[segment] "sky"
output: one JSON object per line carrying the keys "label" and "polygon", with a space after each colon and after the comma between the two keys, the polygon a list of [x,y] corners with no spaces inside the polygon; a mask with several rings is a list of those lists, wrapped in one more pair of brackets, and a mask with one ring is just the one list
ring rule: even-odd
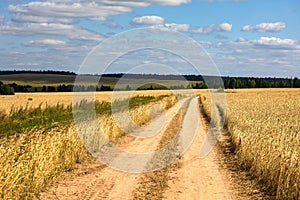
{"label": "sky", "polygon": [[[132,67],[137,67],[141,72],[156,73],[163,66],[169,67],[182,74],[192,74],[197,73],[185,59],[184,63],[181,55],[188,55],[188,52],[198,52],[189,42],[194,41],[200,45],[222,76],[281,77],[300,77],[300,0],[294,0],[36,0],[1,0],[0,5],[0,70],[58,70],[78,72],[82,66],[86,65],[89,55],[103,43],[107,47],[102,49],[101,56],[96,60],[98,66],[103,64],[101,57],[111,58],[107,54],[118,55],[107,72],[115,73],[132,71]],[[160,50],[143,50],[132,52],[125,52],[128,41],[138,43],[137,47],[148,46],[155,43]],[[168,34],[159,34],[152,36],[132,33],[142,32],[143,28],[157,29]],[[177,49],[182,50],[175,55],[161,49]],[[187,56],[193,60],[202,60],[201,55],[190,53],[194,56]],[[185,41],[176,39],[186,37]],[[205,70],[198,73],[204,74]]]}

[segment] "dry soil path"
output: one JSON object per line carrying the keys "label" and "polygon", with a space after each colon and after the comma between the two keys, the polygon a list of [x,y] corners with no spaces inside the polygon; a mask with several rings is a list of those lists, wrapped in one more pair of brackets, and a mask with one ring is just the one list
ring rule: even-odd
{"label": "dry soil path", "polygon": [[[128,173],[116,170],[99,164],[91,167],[92,168],[77,176],[72,176],[55,184],[45,192],[41,194],[41,199],[76,199],[80,200],[85,199],[131,199],[131,192],[134,188],[138,180],[139,174]],[[142,138],[136,138],[128,144],[122,145],[122,148],[127,151],[136,152],[146,152],[155,150],[166,128],[173,118],[179,111],[182,106],[188,99],[183,99],[170,109],[166,111],[165,116],[163,115],[157,117],[148,125],[135,130],[134,133],[139,132],[143,135],[156,135],[152,137],[144,139]],[[121,153],[113,159],[112,162],[122,162],[124,158]],[[165,125],[162,127],[160,122],[164,120],[166,120]],[[142,164],[139,163],[143,168]],[[147,161],[142,162],[146,163]]]}
{"label": "dry soil path", "polygon": [[206,136],[206,132],[203,126],[206,123],[202,117],[199,121],[199,128],[192,144],[179,161],[179,168],[171,173],[170,176],[171,177],[168,183],[169,188],[164,195],[165,199],[180,200],[186,200],[184,199],[193,200],[218,200],[227,199],[225,200],[237,199],[236,192],[232,190],[233,183],[226,178],[226,171],[220,168],[220,164],[219,159],[217,148],[213,148],[211,152],[204,158],[200,158],[200,149],[204,140]]}
{"label": "dry soil path", "polygon": [[[229,199],[235,199],[233,193],[230,189],[231,185],[230,181],[226,180],[219,168],[217,158],[217,151],[212,151],[208,156],[203,159],[199,159],[199,154],[200,148],[206,134],[201,123],[198,102],[196,98],[190,101],[187,111],[182,121],[181,130],[186,132],[193,131],[198,131],[194,139],[193,143],[181,159],[176,162],[181,162],[181,167],[169,174],[172,178],[168,181],[169,189],[164,194],[166,199]],[[132,192],[136,187],[140,175],[118,171],[100,164],[82,174],[64,179],[55,184],[41,195],[41,199],[128,199],[132,199]],[[152,137],[144,139],[142,138],[136,138],[124,146],[127,151],[138,152],[145,152],[155,150],[165,129],[182,106],[186,99],[184,99],[166,112],[166,116],[167,122],[165,126],[161,127],[157,120],[163,120],[159,117],[147,126],[140,129],[146,135],[151,135],[150,132],[159,130],[159,133]],[[122,162],[122,155],[118,155],[114,160],[116,162]],[[190,138],[183,137],[182,140],[190,140]],[[142,168],[145,162],[141,162]],[[200,128],[194,130],[195,126]]]}

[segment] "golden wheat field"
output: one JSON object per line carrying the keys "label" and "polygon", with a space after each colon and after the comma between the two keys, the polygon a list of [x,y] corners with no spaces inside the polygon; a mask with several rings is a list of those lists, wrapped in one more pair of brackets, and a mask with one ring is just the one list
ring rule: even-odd
{"label": "golden wheat field", "polygon": [[[69,105],[72,103],[73,93],[67,92],[59,92],[54,93],[17,93],[12,96],[0,96],[0,111],[9,112],[12,106],[15,107],[38,107],[41,103],[43,106],[48,105],[52,106],[58,104]],[[148,95],[156,97],[160,95],[170,94],[172,92],[170,91],[159,90],[161,91],[137,91],[133,93],[133,96],[142,95]],[[96,92],[95,95],[96,100],[103,101],[111,102],[113,92]],[[123,98],[121,97],[127,98],[130,92],[123,91],[118,93],[118,97]],[[82,97],[86,97],[86,93],[81,93]]]}
{"label": "golden wheat field", "polygon": [[[278,199],[300,199],[300,103],[300,89],[254,89],[252,90],[239,90],[231,91],[226,94],[227,101],[226,120],[226,127],[229,134],[239,161],[244,168],[248,170],[255,176],[275,194]],[[209,114],[211,110],[210,94],[207,92],[201,94],[201,101],[203,105],[205,113]]]}
{"label": "golden wheat field", "polygon": [[[72,121],[69,125],[58,125],[51,128],[36,128],[24,130],[24,132],[19,134],[0,138],[0,199],[30,199],[38,197],[40,192],[64,172],[72,170],[75,164],[90,163],[95,162],[90,153],[95,148],[99,148],[101,142],[101,135],[91,134],[91,129],[84,124],[80,124],[86,132],[83,135],[78,136],[78,131]],[[160,104],[162,109],[168,109],[177,102],[177,97],[173,96],[166,96],[154,102],[147,103],[135,108],[129,110],[132,119],[138,124],[145,124],[151,119],[150,112],[154,111],[150,109],[156,104]],[[124,135],[123,131],[119,129],[118,125],[110,114],[109,113],[98,116],[99,126],[107,136],[111,142],[116,142]],[[56,95],[62,98],[70,95],[69,94],[65,94]],[[40,101],[46,97],[46,94],[41,97],[36,96]],[[21,93],[17,98],[27,96]],[[108,99],[107,93],[101,95]],[[51,100],[51,94],[47,100]],[[157,96],[160,92],[155,92]],[[85,137],[80,139],[80,136]],[[86,146],[83,145],[83,140]],[[96,145],[95,141],[99,142]],[[159,109],[157,112],[161,112]],[[133,127],[127,127],[129,129]],[[131,126],[131,124],[126,125]]]}
{"label": "golden wheat field", "polygon": [[[226,122],[223,136],[229,138],[231,143],[235,148],[235,154],[241,166],[247,170],[269,189],[278,199],[299,199],[300,195],[300,95],[300,89],[248,89],[246,90],[231,90],[226,93]],[[38,197],[43,190],[64,172],[72,170],[75,164],[90,163],[95,162],[90,153],[99,147],[101,140],[97,134],[84,124],[80,124],[85,132],[80,137],[77,133],[78,129],[72,121],[68,124],[62,124],[52,127],[26,129],[20,134],[0,138],[0,199],[30,199]],[[25,93],[12,96],[0,96],[1,109],[8,113],[12,106],[16,107],[21,106],[38,107],[41,103],[54,106],[58,103],[68,105],[72,103],[72,93]],[[159,113],[175,104],[178,99],[173,94],[157,100],[143,104],[130,110],[129,113],[134,122],[139,125],[147,123],[151,120],[151,113],[154,105],[158,103],[162,106],[154,112]],[[98,115],[99,124],[101,128],[107,135],[110,141],[117,143],[125,134],[119,127],[110,113]],[[200,102],[204,112],[210,117],[211,105],[211,96],[208,90],[198,90],[197,92],[200,96]],[[172,93],[168,91],[137,91],[132,96],[141,95],[158,96]],[[111,102],[112,92],[96,93],[96,100]],[[129,130],[134,128],[134,124],[128,123],[124,118],[125,128]],[[119,97],[127,97],[129,93],[121,92]],[[87,145],[88,151],[82,143],[83,140]]]}

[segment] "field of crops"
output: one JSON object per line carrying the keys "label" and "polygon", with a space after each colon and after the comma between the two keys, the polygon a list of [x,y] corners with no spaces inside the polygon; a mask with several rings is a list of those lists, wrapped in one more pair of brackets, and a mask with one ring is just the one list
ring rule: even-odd
{"label": "field of crops", "polygon": [[[0,124],[0,174],[0,199],[18,198],[23,199],[37,197],[42,190],[64,172],[72,169],[76,163],[94,162],[90,152],[98,148],[100,144],[94,141],[100,141],[99,135],[92,135],[90,129],[83,124],[85,143],[88,147],[89,153],[79,138],[73,120],[72,109],[70,105],[72,101],[72,93],[20,93],[13,96],[0,96],[2,114]],[[255,176],[257,181],[264,184],[268,188],[269,192],[279,199],[299,199],[300,195],[300,108],[300,89],[252,89],[250,90],[231,90],[226,93],[227,104],[225,129],[221,137],[221,142],[230,143],[234,148],[234,152],[241,166]],[[155,103],[159,103],[162,109],[168,109],[177,101],[175,96],[167,96],[171,91],[139,91],[134,93],[129,105],[129,113],[134,122],[139,125],[147,123],[151,120],[150,111]],[[95,106],[100,126],[112,142],[117,143],[125,134],[114,120],[111,111],[112,92],[96,93],[97,102]],[[203,113],[210,117],[211,105],[211,96],[208,90],[198,90]],[[129,130],[135,128],[124,119],[125,129]],[[119,103],[122,103],[122,97],[126,97],[128,93],[120,92]],[[88,106],[87,102],[79,106]],[[224,93],[213,92],[217,95]],[[154,112],[161,112],[161,109]]]}
{"label": "field of crops", "polygon": [[[0,106],[1,104],[0,112],[9,112],[12,107],[38,107],[41,103],[43,107],[46,105],[53,106],[58,104],[69,105],[72,103],[73,94],[69,92],[61,92],[59,93],[17,93],[13,96],[0,96]],[[134,93],[133,96],[140,95],[146,95],[146,96],[150,95],[155,97],[161,95],[170,94],[170,91],[166,91],[160,90],[162,91],[139,91]],[[112,96],[112,92],[97,92],[95,96],[96,96],[96,100],[101,101],[111,102]],[[130,92],[123,91],[117,96],[126,98]],[[86,93],[82,93],[82,96],[85,97]]]}
{"label": "field of crops", "polygon": [[[31,108],[15,109],[8,115],[1,115],[0,146],[0,199],[30,199],[38,196],[41,191],[61,174],[72,169],[76,163],[94,162],[94,160],[81,141],[77,133],[72,116],[72,110],[71,106],[59,106],[55,105],[49,105],[44,108],[39,107]],[[167,96],[169,95],[157,96],[161,92],[156,92],[156,97],[152,96],[136,96],[131,98],[129,102],[129,113],[132,119],[138,124],[145,124],[151,119],[150,112],[153,112],[152,108],[154,104],[160,104],[162,109],[167,109],[173,105],[177,101],[175,96]],[[99,127],[103,130],[111,142],[117,142],[124,135],[123,131],[119,129],[111,114],[110,102],[98,102],[95,105],[99,123]],[[85,136],[85,143],[90,151],[94,148],[99,148],[95,141],[101,142],[101,135],[91,135],[88,128],[82,124],[87,132]],[[45,96],[41,97],[35,96],[41,102]],[[109,97],[105,97],[108,93],[101,94],[109,101]],[[64,100],[63,95],[70,95],[68,94],[61,94],[60,98]],[[48,96],[47,101],[54,97]],[[25,94],[19,94],[20,97]],[[120,99],[119,103],[123,103]],[[79,106],[87,106],[82,104]]]}
{"label": "field of crops", "polygon": [[[248,170],[262,183],[268,187],[270,193],[273,193],[279,199],[300,199],[300,116],[300,89],[271,89],[259,90],[255,89],[253,90],[239,90],[231,91],[226,94],[227,102],[226,125],[227,133],[232,144],[235,148],[235,152],[241,165]],[[205,112],[209,117],[211,109],[211,99],[209,93],[201,93],[201,101]]]}

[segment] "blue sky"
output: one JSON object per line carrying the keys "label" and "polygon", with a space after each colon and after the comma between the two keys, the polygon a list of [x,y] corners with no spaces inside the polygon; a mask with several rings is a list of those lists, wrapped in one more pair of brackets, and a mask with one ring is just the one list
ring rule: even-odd
{"label": "blue sky", "polygon": [[[51,0],[28,1],[17,0],[11,1],[5,0],[0,3],[0,70],[17,69],[45,70],[49,69],[58,70],[78,71],[80,66],[86,57],[93,48],[110,37],[131,30],[144,27],[162,28],[173,32],[177,31],[198,42],[202,45],[217,66],[221,74],[227,76],[247,76],[288,77],[295,76],[300,77],[300,1],[296,0],[146,0]],[[191,74],[192,70],[181,65],[180,73]],[[155,56],[147,56],[152,58],[141,62],[155,62]],[[110,72],[126,72],[117,67]],[[156,73],[155,65],[151,65],[151,72]],[[173,62],[172,66],[180,65]],[[152,51],[142,51],[148,54]],[[124,66],[126,61],[121,62]],[[154,55],[158,55],[157,51]]]}

